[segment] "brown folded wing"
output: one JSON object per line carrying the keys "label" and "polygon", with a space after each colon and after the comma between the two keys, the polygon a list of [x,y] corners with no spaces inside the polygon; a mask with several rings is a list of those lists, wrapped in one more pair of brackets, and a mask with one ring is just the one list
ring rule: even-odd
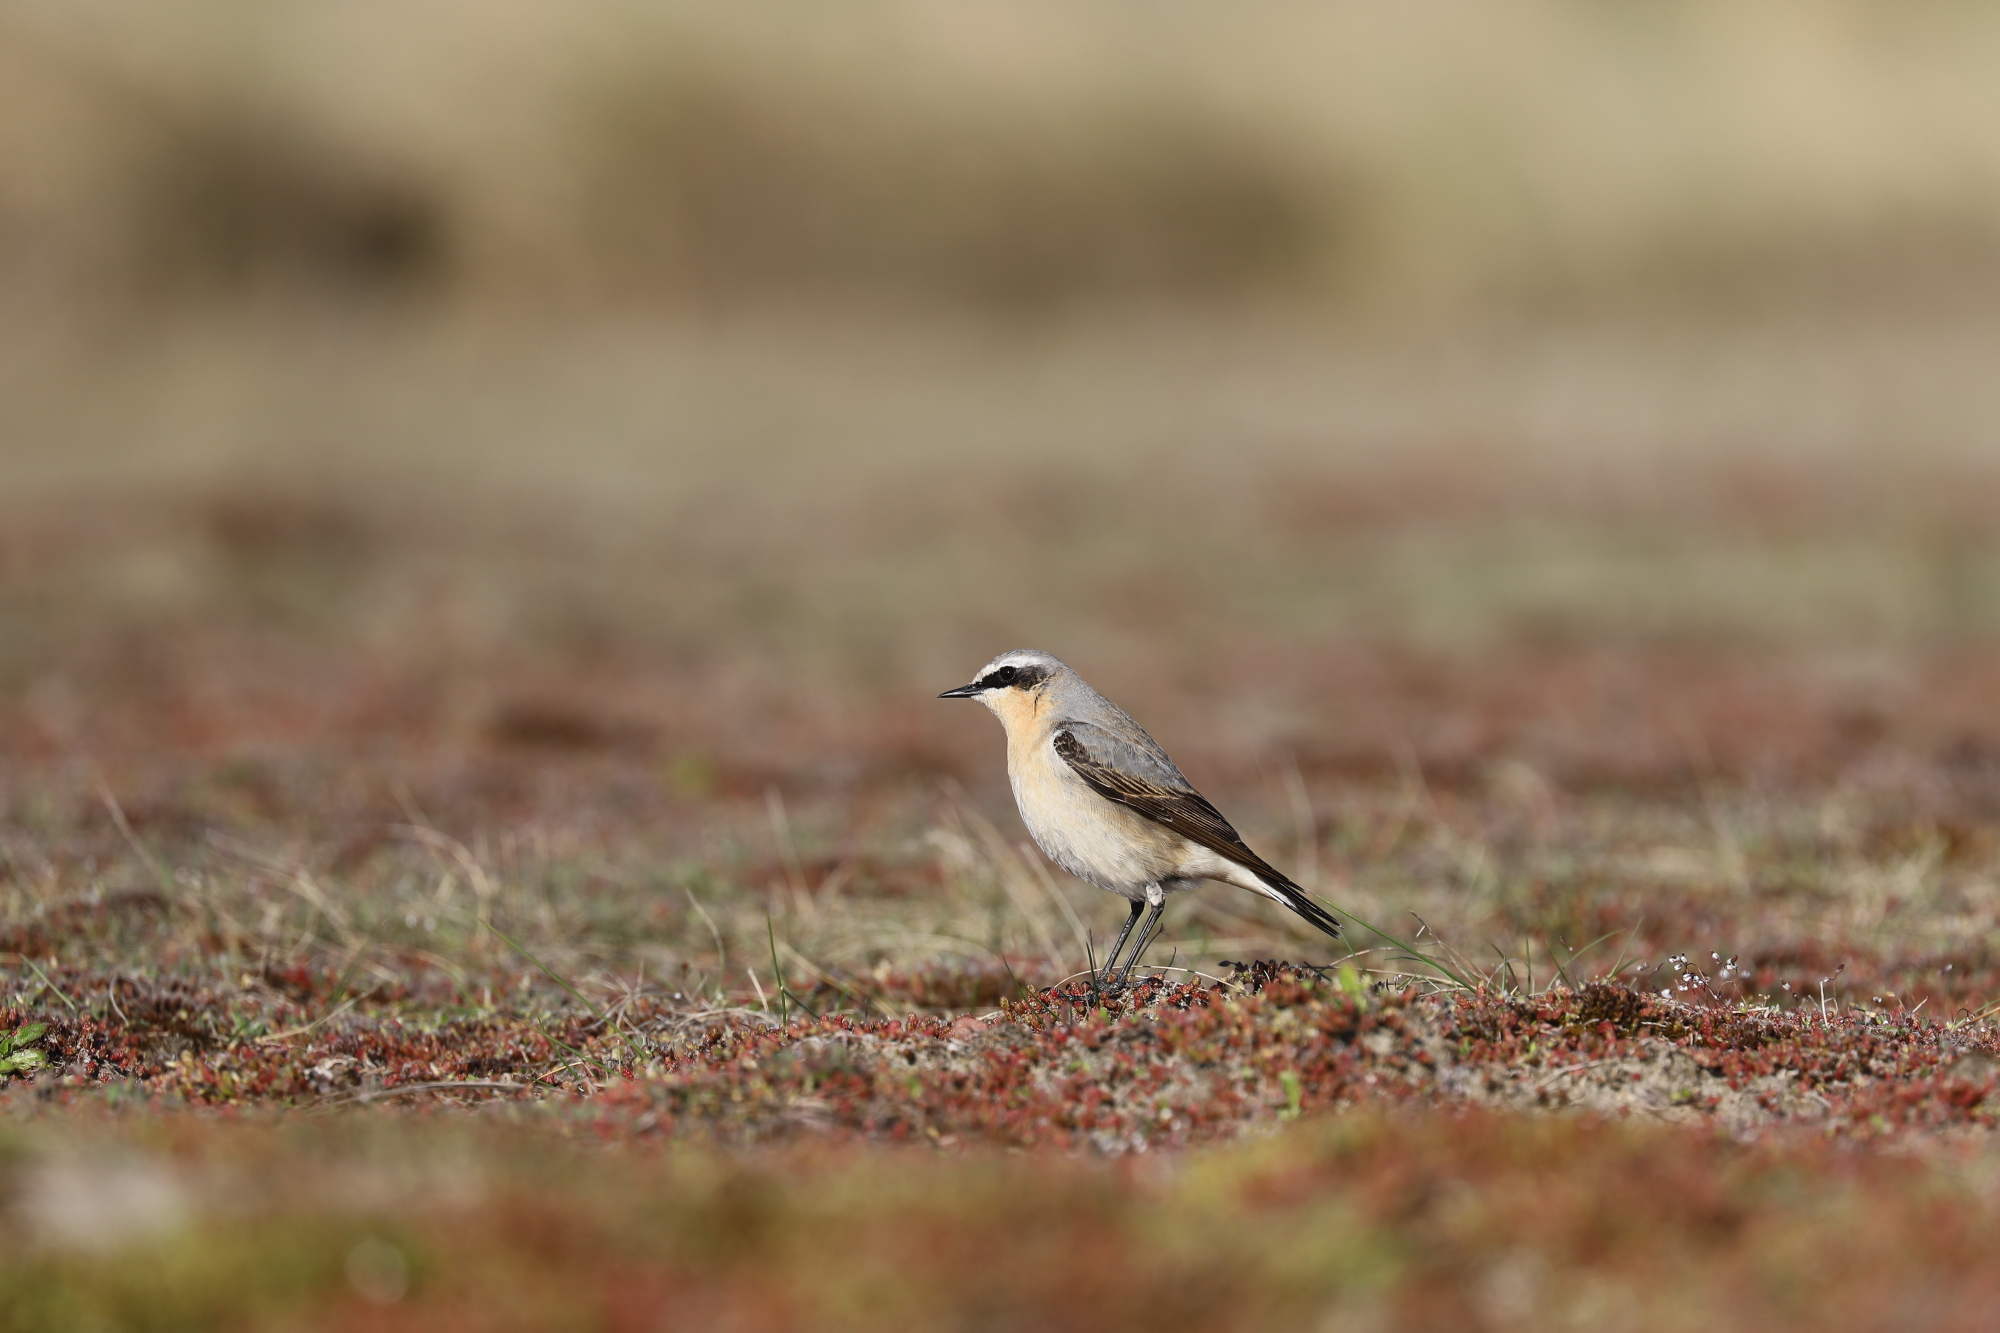
{"label": "brown folded wing", "polygon": [[1101,763],[1070,730],[1058,730],[1052,739],[1057,754],[1097,793],[1253,872],[1276,892],[1286,905],[1329,936],[1339,937],[1339,922],[1316,903],[1302,889],[1251,851],[1224,817],[1205,798],[1190,788],[1169,786]]}
{"label": "brown folded wing", "polygon": [[1052,738],[1057,754],[1097,793],[1135,811],[1154,822],[1259,874],[1283,882],[1283,877],[1250,850],[1224,816],[1196,791],[1168,787],[1098,762],[1075,736],[1063,729]]}

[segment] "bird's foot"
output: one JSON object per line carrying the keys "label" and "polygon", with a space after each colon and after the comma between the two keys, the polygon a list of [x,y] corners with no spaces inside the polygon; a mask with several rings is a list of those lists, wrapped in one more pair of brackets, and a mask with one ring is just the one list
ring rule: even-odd
{"label": "bird's foot", "polygon": [[1133,976],[1126,972],[1108,973],[1093,975],[1090,987],[1092,994],[1100,1001],[1136,1001],[1149,986],[1157,985],[1161,979],[1154,976]]}

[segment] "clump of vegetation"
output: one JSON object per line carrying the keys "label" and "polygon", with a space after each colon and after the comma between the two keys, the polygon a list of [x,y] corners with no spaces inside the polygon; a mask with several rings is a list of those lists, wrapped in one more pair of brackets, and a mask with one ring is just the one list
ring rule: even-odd
{"label": "clump of vegetation", "polygon": [[42,1039],[48,1029],[48,1024],[36,1022],[24,1024],[9,1031],[0,1032],[0,1075],[32,1073],[48,1064],[47,1053],[33,1044]]}

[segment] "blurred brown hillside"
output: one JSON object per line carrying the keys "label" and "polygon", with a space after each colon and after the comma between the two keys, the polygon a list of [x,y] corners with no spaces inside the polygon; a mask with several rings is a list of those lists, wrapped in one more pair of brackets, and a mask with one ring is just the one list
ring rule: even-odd
{"label": "blurred brown hillside", "polygon": [[924,0],[821,6],[357,0],[340,6],[210,0],[165,8],[23,2],[0,13],[0,298],[16,309],[141,309],[250,292],[371,294],[575,310],[578,303],[647,308],[837,295],[1028,309],[1111,295],[1279,295],[1310,307],[1404,314],[1494,304],[1533,310],[1634,301],[1732,308],[1770,299],[1962,301],[1995,288],[2000,263],[2000,13],[1967,3],[1634,5],[1603,0],[1541,0],[1499,8],[1440,0],[1403,5],[1023,3],[990,10]]}

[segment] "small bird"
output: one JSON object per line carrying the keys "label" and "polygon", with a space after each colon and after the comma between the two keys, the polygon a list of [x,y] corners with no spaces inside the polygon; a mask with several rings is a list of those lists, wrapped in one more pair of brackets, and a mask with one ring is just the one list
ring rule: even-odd
{"label": "small bird", "polygon": [[[1152,737],[1062,661],[1044,652],[1023,649],[1005,652],[984,667],[972,683],[944,692],[939,698],[976,698],[1000,719],[1007,734],[1009,778],[1020,814],[1039,848],[1067,872],[1131,901],[1131,910],[1100,976],[1121,988],[1156,932],[1167,895],[1213,879],[1259,893],[1291,909],[1330,937],[1339,938],[1339,923],[1297,886],[1252,851],[1217,809],[1201,796]],[[1112,979],[1120,952],[1147,907],[1151,909],[1121,973]]]}

